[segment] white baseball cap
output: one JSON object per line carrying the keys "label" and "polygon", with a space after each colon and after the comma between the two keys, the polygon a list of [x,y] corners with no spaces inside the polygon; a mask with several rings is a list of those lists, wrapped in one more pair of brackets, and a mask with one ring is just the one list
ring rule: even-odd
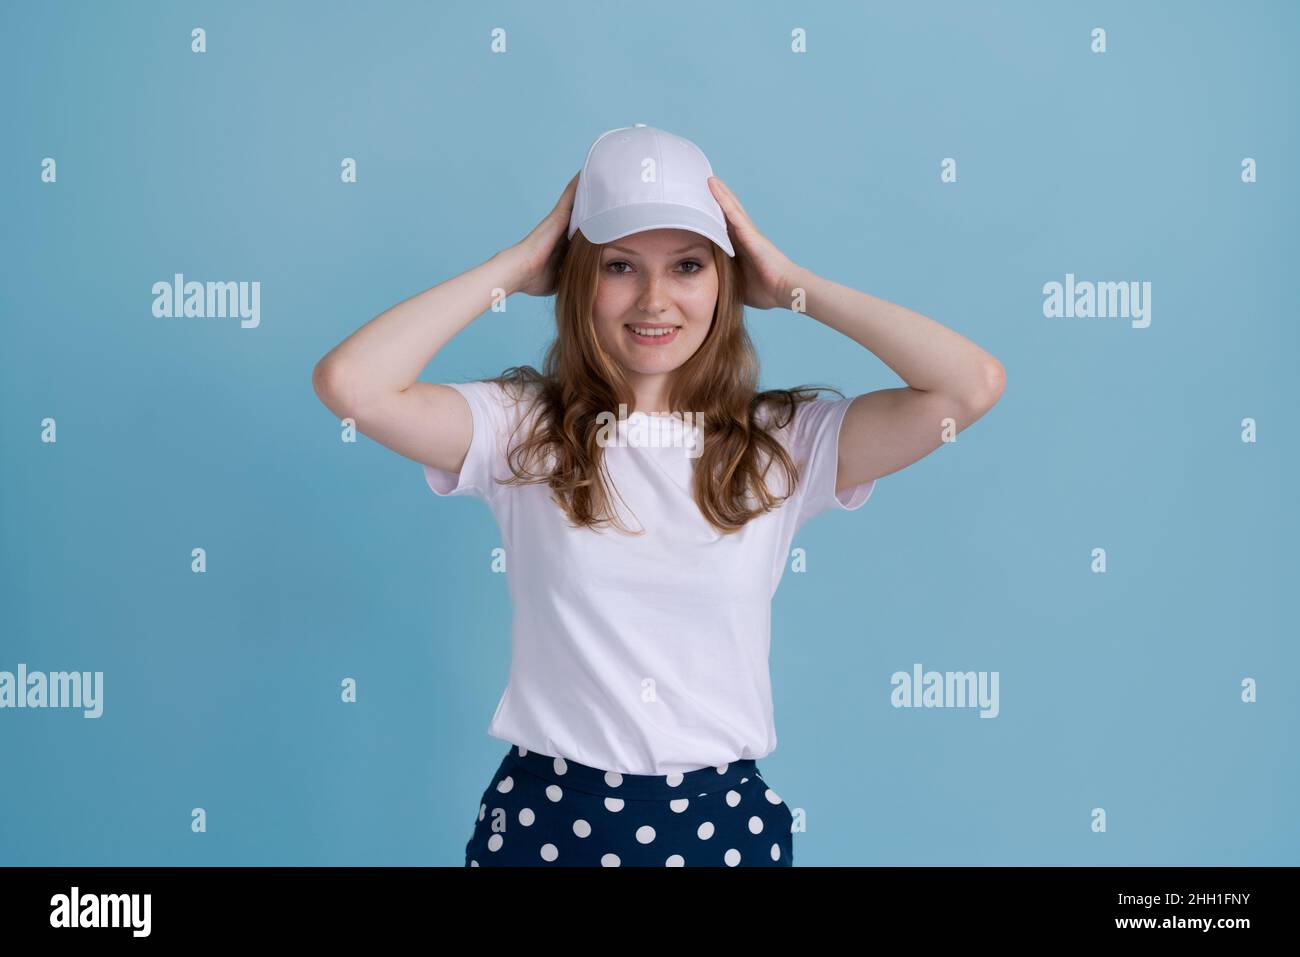
{"label": "white baseball cap", "polygon": [[706,183],[713,172],[707,157],[692,141],[641,123],[604,132],[591,146],[580,172],[568,233],[570,240],[579,228],[587,240],[598,245],[649,229],[670,228],[689,230],[712,240],[732,258],[735,254],[728,236],[725,215]]}

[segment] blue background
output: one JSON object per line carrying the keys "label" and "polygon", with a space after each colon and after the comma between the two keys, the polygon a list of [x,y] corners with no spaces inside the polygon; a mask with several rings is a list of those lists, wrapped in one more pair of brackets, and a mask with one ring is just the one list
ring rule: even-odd
{"label": "blue background", "polygon": [[[697,141],[765,234],[801,266],[935,318],[992,352],[1009,372],[1002,402],[953,444],[882,480],[861,512],[822,515],[800,533],[809,571],[787,574],[775,599],[772,663],[779,748],[759,766],[809,829],[795,835],[795,864],[1300,864],[1295,617],[1297,74],[1300,10],[1294,3],[1180,3],[610,4],[525,3],[6,3],[2,11],[4,359],[0,669],[104,671],[105,714],[92,722],[75,710],[0,710],[0,864],[461,864],[481,793],[507,746],[484,733],[508,672],[510,609],[505,577],[489,570],[498,529],[482,502],[433,497],[418,465],[363,437],[349,445],[309,384],[313,363],[370,317],[521,239],[550,209],[600,132],[642,121]],[[804,315],[749,311],[766,387],[829,382],[849,395],[904,384],[869,352]],[[432,360],[423,379],[460,382],[540,359],[553,328],[552,301],[513,296],[505,314],[485,313]],[[889,676],[917,661],[927,669],[1000,671],[1001,714],[891,708]],[[197,280],[262,282],[262,322],[153,318],[151,285],[178,272]],[[1152,282],[1152,321],[1044,318],[1042,285],[1077,279]],[[342,157],[358,159],[358,183],[339,182]],[[359,681],[359,703],[339,702],[344,677]],[[508,53],[489,53],[492,28],[507,29]],[[791,28],[807,29],[808,53],[790,53]],[[1242,678],[1258,680],[1259,703],[1240,702]],[[1108,53],[1089,51],[1094,26],[1107,28]],[[58,444],[39,441],[44,417],[58,420]],[[208,53],[190,52],[192,27],[206,28]],[[957,158],[958,182],[939,182],[943,158]],[[39,181],[45,156],[58,160],[57,184]],[[1245,156],[1258,160],[1258,183],[1240,182]],[[1242,418],[1258,421],[1258,443],[1240,441]],[[207,549],[207,573],[190,572],[193,547]],[[207,833],[190,832],[193,807],[207,809]],[[1092,548],[1107,549],[1108,572],[1090,571]],[[1106,808],[1107,833],[1090,830],[1092,807]]]}

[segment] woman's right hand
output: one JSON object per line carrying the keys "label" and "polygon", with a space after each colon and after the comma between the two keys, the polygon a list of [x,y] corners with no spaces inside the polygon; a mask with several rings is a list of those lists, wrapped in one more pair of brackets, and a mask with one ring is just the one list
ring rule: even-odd
{"label": "woman's right hand", "polygon": [[556,293],[559,267],[568,249],[569,241],[567,234],[580,172],[570,180],[555,207],[529,235],[506,251],[509,256],[518,258],[520,273],[517,290],[535,296],[548,296]]}

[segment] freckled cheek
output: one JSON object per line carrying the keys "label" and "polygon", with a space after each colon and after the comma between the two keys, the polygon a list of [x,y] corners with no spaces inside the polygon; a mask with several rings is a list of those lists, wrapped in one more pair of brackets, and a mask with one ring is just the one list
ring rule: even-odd
{"label": "freckled cheek", "polygon": [[597,322],[604,321],[609,324],[621,324],[623,316],[634,310],[636,305],[636,297],[627,293],[601,285],[598,289],[593,308]]}
{"label": "freckled cheek", "polygon": [[716,289],[708,289],[698,291],[689,295],[684,295],[678,299],[679,307],[684,315],[694,324],[707,325],[711,319],[715,310],[717,298]]}

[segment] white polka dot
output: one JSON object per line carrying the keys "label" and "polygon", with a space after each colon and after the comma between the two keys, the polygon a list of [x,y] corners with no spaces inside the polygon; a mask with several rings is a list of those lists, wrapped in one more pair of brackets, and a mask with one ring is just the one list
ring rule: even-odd
{"label": "white polka dot", "polygon": [[550,843],[546,843],[541,847],[540,852],[542,858],[548,862],[556,860],[558,856],[558,850],[554,844]]}
{"label": "white polka dot", "polygon": [[499,850],[503,843],[503,838],[499,833],[495,833],[488,839],[487,846],[490,851],[495,851]]}
{"label": "white polka dot", "polygon": [[604,800],[604,804],[607,809],[612,812],[616,812],[621,811],[624,806],[624,802],[622,799],[610,797],[606,797]]}
{"label": "white polka dot", "polygon": [[702,792],[697,796],[701,797],[705,797],[705,793],[703,792]]}
{"label": "white polka dot", "polygon": [[710,822],[706,821],[700,825],[697,831],[697,834],[700,839],[705,840],[709,839],[714,834],[714,825]]}
{"label": "white polka dot", "polygon": [[727,865],[733,867],[738,865],[741,859],[741,854],[737,849],[733,848],[727,851],[724,856],[724,859]]}
{"label": "white polka dot", "polygon": [[507,793],[512,790],[514,783],[512,777],[508,776],[500,781],[497,786],[497,790],[501,793]]}
{"label": "white polka dot", "polygon": [[681,855],[675,854],[666,859],[665,866],[672,867],[682,867],[686,865],[684,859]]}
{"label": "white polka dot", "polygon": [[718,774],[725,774],[729,767],[729,763],[725,763],[716,767],[716,769]]}
{"label": "white polka dot", "polygon": [[516,746],[516,749],[520,757],[523,757],[527,755],[527,749],[521,746]]}
{"label": "white polka dot", "polygon": [[763,828],[763,822],[761,818],[755,815],[750,818],[748,823],[749,829],[753,834],[758,834],[762,832]]}
{"label": "white polka dot", "polygon": [[471,860],[470,866],[472,867],[476,867],[480,866],[479,863],[475,860]]}
{"label": "white polka dot", "polygon": [[779,860],[781,853],[779,843],[773,843],[771,850],[771,857],[773,861]]}
{"label": "white polka dot", "polygon": [[607,771],[604,776],[605,782],[611,787],[617,787],[621,785],[622,781],[622,777],[621,773],[614,771]]}
{"label": "white polka dot", "polygon": [[672,772],[666,776],[668,785],[672,787],[680,786],[684,778],[683,774],[679,772]]}
{"label": "white polka dot", "polygon": [[547,787],[546,792],[547,798],[553,802],[559,802],[564,794],[562,790],[558,785],[552,784]]}
{"label": "white polka dot", "polygon": [[601,865],[604,867],[615,867],[620,866],[620,859],[616,854],[608,853],[601,857]]}
{"label": "white polka dot", "polygon": [[645,844],[649,844],[655,839],[656,833],[654,828],[648,825],[644,825],[637,829],[635,836],[638,842]]}
{"label": "white polka dot", "polygon": [[675,799],[671,801],[669,805],[672,811],[676,813],[680,813],[686,810],[689,805],[689,800],[684,798],[682,799]]}
{"label": "white polka dot", "polygon": [[478,818],[481,822],[485,816],[486,808],[486,804],[481,804]]}
{"label": "white polka dot", "polygon": [[591,834],[592,829],[589,823],[582,819],[577,819],[573,824],[572,828],[575,834],[581,838],[586,838]]}
{"label": "white polka dot", "polygon": [[553,766],[554,770],[557,775],[564,775],[567,771],[567,762],[561,757],[557,757],[554,759]]}
{"label": "white polka dot", "polygon": [[524,807],[520,811],[518,817],[521,824],[525,826],[531,826],[535,820],[535,814],[531,808]]}
{"label": "white polka dot", "polygon": [[772,804],[776,805],[780,804],[782,799],[772,789],[768,788],[764,793],[765,798]]}
{"label": "white polka dot", "polygon": [[740,802],[741,798],[740,794],[734,790],[729,790],[726,795],[726,803],[731,807],[735,807]]}
{"label": "white polka dot", "polygon": [[740,783],[743,784],[747,782],[749,780],[748,777],[742,777]]}

